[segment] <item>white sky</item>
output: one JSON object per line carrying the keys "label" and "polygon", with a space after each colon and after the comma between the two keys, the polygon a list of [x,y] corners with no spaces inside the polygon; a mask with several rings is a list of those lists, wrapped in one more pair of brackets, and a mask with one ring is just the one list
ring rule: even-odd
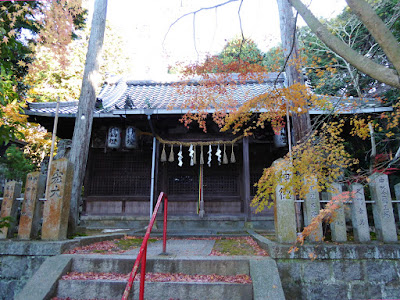
{"label": "white sky", "polygon": [[[192,15],[187,16],[176,23],[166,35],[171,24],[179,17],[202,7],[207,7],[222,3],[227,0],[108,0],[107,18],[113,27],[117,29],[125,39],[127,52],[132,58],[132,66],[131,71],[136,77],[144,79],[166,73],[168,65],[172,65],[177,61],[194,61],[208,53],[214,54],[220,52],[227,41],[240,35],[240,28],[238,15],[239,1],[215,9],[202,11],[196,14],[195,22]],[[241,17],[243,30],[245,37],[253,39],[261,50],[265,51],[280,42],[279,21],[278,11],[276,0],[244,0],[241,9]],[[304,0],[304,3],[311,3],[310,9],[319,17],[330,18],[341,12],[345,5],[345,0]],[[299,26],[303,25],[302,20],[299,20]]]}

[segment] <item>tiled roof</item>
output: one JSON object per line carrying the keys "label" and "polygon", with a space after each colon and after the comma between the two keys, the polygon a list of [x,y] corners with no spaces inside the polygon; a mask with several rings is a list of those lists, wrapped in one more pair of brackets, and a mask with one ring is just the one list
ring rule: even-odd
{"label": "tiled roof", "polygon": [[[185,87],[185,93],[178,92],[175,82],[135,81],[126,81],[120,77],[120,79],[107,82],[102,88],[97,98],[94,114],[94,117],[107,117],[128,114],[145,114],[150,112],[153,114],[179,114],[187,112],[182,107],[186,101],[197,87],[198,81],[194,80],[188,83]],[[254,81],[248,81],[228,87],[226,93],[240,105],[247,101],[265,93],[273,87],[277,74],[273,73],[265,76],[264,82]],[[342,106],[349,107],[349,112],[377,112],[391,110],[374,100],[368,101],[363,99],[362,103],[357,104],[354,99],[347,99],[348,103],[341,103]],[[24,113],[31,115],[54,116],[56,111],[56,103],[28,103],[28,108]],[[60,117],[74,117],[77,111],[78,101],[71,102],[61,102],[59,111]],[[277,82],[278,86],[281,86],[285,83],[282,74]],[[323,112],[310,109],[310,113],[318,114]],[[334,103],[341,99],[333,97],[329,99]]]}

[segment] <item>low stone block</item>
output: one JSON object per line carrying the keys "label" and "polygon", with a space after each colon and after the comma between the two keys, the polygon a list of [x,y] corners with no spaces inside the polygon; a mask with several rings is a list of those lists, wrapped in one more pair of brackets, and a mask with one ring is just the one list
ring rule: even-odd
{"label": "low stone block", "polygon": [[330,280],[331,278],[331,265],[329,262],[319,261],[309,261],[303,265],[303,280],[306,282],[320,282],[324,280]]}
{"label": "low stone block", "polygon": [[373,283],[369,282],[368,284],[364,283],[356,283],[351,286],[351,299],[382,299],[383,297],[381,286],[380,284]]}
{"label": "low stone block", "polygon": [[369,260],[365,262],[365,273],[369,282],[380,282],[385,281],[383,282],[400,281],[399,276],[397,272],[396,262],[393,260]]}
{"label": "low stone block", "polygon": [[332,263],[333,273],[335,280],[348,282],[349,281],[358,280],[362,280],[363,276],[362,267],[360,263],[354,260],[346,261],[348,260],[341,260],[339,261],[335,261]]}
{"label": "low stone block", "polygon": [[389,283],[385,284],[384,290],[386,295],[386,298],[391,299],[395,299],[399,297],[400,293],[400,281],[398,280],[397,280]]}
{"label": "low stone block", "polygon": [[345,284],[324,284],[321,282],[317,283],[312,283],[304,285],[302,299],[312,300],[331,299],[338,299],[336,300],[348,299],[347,294],[349,287]]}
{"label": "low stone block", "polygon": [[11,256],[3,256],[1,257],[0,268],[0,278],[14,279],[18,279],[24,275],[27,269],[28,265],[28,258],[25,256],[13,256],[9,255]]}
{"label": "low stone block", "polygon": [[14,294],[17,288],[18,282],[17,280],[0,280],[0,299],[12,299],[14,298]]}
{"label": "low stone block", "polygon": [[293,260],[279,260],[278,262],[277,260],[277,265],[281,279],[281,280],[285,281],[296,282],[300,282],[301,280],[301,270],[300,263],[293,263]]}

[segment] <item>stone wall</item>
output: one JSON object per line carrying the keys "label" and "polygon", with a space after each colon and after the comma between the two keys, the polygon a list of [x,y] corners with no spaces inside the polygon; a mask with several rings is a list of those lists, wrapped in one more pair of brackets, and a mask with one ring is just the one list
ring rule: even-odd
{"label": "stone wall", "polygon": [[315,260],[315,261],[299,259],[277,259],[277,264],[285,296],[287,300],[296,299],[369,299],[396,299],[400,297],[400,261],[393,259],[372,259],[350,260]]}
{"label": "stone wall", "polygon": [[24,286],[31,276],[38,270],[40,266],[48,256],[40,256],[18,255],[0,255],[0,299],[13,299],[16,294],[21,291]]}
{"label": "stone wall", "polygon": [[[261,247],[265,249],[277,264],[282,285],[286,299],[319,299],[400,299],[400,246],[398,242],[392,243],[370,242],[365,244],[355,243],[338,244],[334,243],[308,244],[299,247],[299,251],[289,253],[291,245],[276,243],[250,230],[249,232]],[[315,256],[315,261],[309,258]]]}
{"label": "stone wall", "polygon": [[110,234],[112,235],[75,238],[72,240],[57,241],[53,242],[35,241],[4,240],[0,241],[0,300],[7,300],[12,299],[20,292],[27,282],[39,268],[46,258],[64,253],[67,250],[97,242],[107,240],[111,240],[124,237],[124,234]]}

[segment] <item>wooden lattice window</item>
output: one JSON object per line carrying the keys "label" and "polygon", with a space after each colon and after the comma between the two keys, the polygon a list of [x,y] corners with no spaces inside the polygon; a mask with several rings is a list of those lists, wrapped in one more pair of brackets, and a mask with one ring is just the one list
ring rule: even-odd
{"label": "wooden lattice window", "polygon": [[123,152],[111,151],[105,154],[103,151],[93,150],[91,157],[88,185],[85,189],[88,196],[93,195],[102,195],[119,196],[124,195],[128,196],[143,195],[148,195],[150,190],[151,154],[139,150],[135,151]]}

